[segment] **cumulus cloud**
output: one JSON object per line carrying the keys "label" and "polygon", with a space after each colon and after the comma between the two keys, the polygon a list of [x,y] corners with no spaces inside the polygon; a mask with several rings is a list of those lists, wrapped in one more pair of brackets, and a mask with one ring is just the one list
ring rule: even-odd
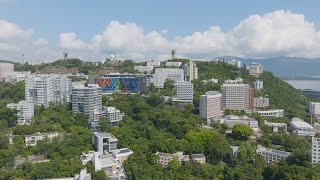
{"label": "cumulus cloud", "polygon": [[17,25],[13,23],[9,22],[5,20],[0,20],[0,40],[6,40],[14,38],[17,39],[22,39],[29,38],[33,33],[33,29],[29,29],[25,30],[22,29]]}
{"label": "cumulus cloud", "polygon": [[[316,30],[315,25],[311,22],[306,20],[304,15],[293,13],[289,11],[280,10],[262,15],[252,15],[242,21],[236,26],[227,31],[223,31],[219,26],[211,26],[206,30],[199,32],[194,32],[186,36],[178,36],[170,40],[166,37],[167,31],[162,29],[149,32],[145,32],[143,28],[132,22],[127,22],[123,23],[116,21],[112,21],[106,25],[105,29],[93,36],[89,42],[85,42],[74,32],[65,32],[60,34],[58,40],[58,44],[49,44],[46,39],[40,38],[33,42],[35,53],[44,56],[47,51],[49,56],[56,57],[60,57],[61,52],[66,51],[70,53],[73,57],[82,57],[88,59],[100,60],[112,54],[119,58],[128,58],[137,60],[151,58],[169,58],[171,49],[176,49],[177,57],[184,57],[199,58],[214,57],[226,55],[257,58],[262,58],[279,56],[302,57],[316,58],[320,56],[320,32]],[[25,40],[29,38],[33,35],[33,29],[22,29],[17,25],[4,20],[0,20],[0,50],[5,51],[18,51],[23,48],[13,41],[14,39]]]}
{"label": "cumulus cloud", "polygon": [[38,39],[32,43],[36,46],[45,46],[49,44],[48,40],[44,38],[40,38]]}
{"label": "cumulus cloud", "polygon": [[88,45],[81,40],[77,38],[77,36],[74,32],[71,32],[67,33],[61,33],[59,37],[59,41],[60,45],[62,48],[71,49],[84,49],[88,47]]}

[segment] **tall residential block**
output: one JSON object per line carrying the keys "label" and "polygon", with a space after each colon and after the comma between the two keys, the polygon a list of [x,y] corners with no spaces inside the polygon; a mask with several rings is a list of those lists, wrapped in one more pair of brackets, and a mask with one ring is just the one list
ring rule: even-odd
{"label": "tall residential block", "polygon": [[195,63],[191,60],[190,59],[189,64],[185,64],[183,65],[184,75],[184,81],[192,81],[194,79],[198,79],[198,69]]}
{"label": "tall residential block", "polygon": [[174,96],[173,101],[179,102],[182,103],[193,103],[193,84],[191,82],[181,81],[175,83],[175,98]]}
{"label": "tall residential block", "polygon": [[163,88],[165,81],[168,79],[178,82],[179,81],[183,81],[183,78],[184,70],[180,68],[159,68],[155,69],[155,74],[153,76],[153,82],[155,87],[159,88]]}
{"label": "tall residential block", "polygon": [[209,91],[204,94],[206,95],[201,95],[200,98],[200,104],[199,109],[201,118],[205,119],[209,119],[221,116],[222,114],[222,95],[220,92],[216,91]]}
{"label": "tall residential block", "polygon": [[253,110],[253,88],[248,84],[228,84],[224,83],[221,88],[222,98],[222,109],[239,110]]}
{"label": "tall residential block", "polygon": [[259,77],[259,75],[263,73],[263,65],[257,63],[253,63],[249,65],[249,74],[250,76]]}
{"label": "tall residential block", "polygon": [[309,102],[309,112],[310,114],[319,116],[320,114],[320,103],[318,102]]}
{"label": "tall residential block", "polygon": [[5,73],[10,73],[14,72],[14,64],[10,63],[0,63],[0,81],[4,80],[5,76],[4,77]]}
{"label": "tall residential block", "polygon": [[257,91],[259,91],[263,89],[263,81],[259,80],[255,80],[253,83],[254,89]]}
{"label": "tall residential block", "polygon": [[72,96],[71,100],[72,104],[72,112],[75,114],[81,112],[86,113],[89,117],[90,121],[98,121],[102,114],[102,98],[101,89],[98,85],[94,84],[89,84],[87,88],[83,85],[77,84],[79,85],[75,85],[72,89]]}
{"label": "tall residential block", "polygon": [[312,159],[312,163],[314,163],[319,164],[320,162],[320,138],[312,137],[312,155],[311,153]]}
{"label": "tall residential block", "polygon": [[29,75],[25,81],[25,97],[27,102],[33,103],[39,105],[44,105],[42,106],[47,107],[51,104],[49,103],[62,102],[70,102],[71,88],[71,80],[66,77],[68,76],[64,75],[46,74],[36,75],[32,74],[34,75]]}
{"label": "tall residential block", "polygon": [[32,117],[34,116],[34,105],[35,104],[24,101],[19,101],[19,103],[11,103],[7,104],[7,107],[18,111],[18,123],[19,125],[23,125],[30,124],[31,122]]}

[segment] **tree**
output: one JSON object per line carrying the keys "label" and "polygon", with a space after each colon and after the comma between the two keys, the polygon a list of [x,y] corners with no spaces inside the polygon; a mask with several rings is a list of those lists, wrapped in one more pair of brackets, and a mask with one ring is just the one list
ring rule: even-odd
{"label": "tree", "polygon": [[232,133],[234,138],[240,140],[246,140],[253,134],[253,130],[249,127],[247,125],[241,124],[236,124],[232,129]]}
{"label": "tree", "polygon": [[213,162],[218,161],[222,162],[223,158],[228,154],[230,153],[231,149],[230,150],[230,145],[227,140],[223,135],[220,134],[216,137],[212,137],[207,140],[205,151],[205,154],[209,161],[209,162]]}
{"label": "tree", "polygon": [[92,177],[91,175],[92,180],[105,180],[109,179],[106,174],[105,171],[101,170],[99,171],[92,172]]}

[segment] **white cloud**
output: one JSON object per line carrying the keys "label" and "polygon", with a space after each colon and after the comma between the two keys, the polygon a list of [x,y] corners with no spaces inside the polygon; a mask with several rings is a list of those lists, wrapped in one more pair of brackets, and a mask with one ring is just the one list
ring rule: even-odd
{"label": "white cloud", "polygon": [[[195,58],[214,57],[228,55],[246,57],[270,57],[279,56],[312,57],[310,58],[320,57],[320,32],[316,30],[315,25],[305,19],[304,15],[293,13],[289,11],[280,10],[262,15],[252,15],[242,21],[236,26],[228,31],[224,31],[218,26],[212,26],[208,29],[201,32],[194,32],[186,36],[178,36],[170,40],[166,37],[167,29],[161,29],[157,31],[145,32],[143,28],[134,23],[130,22],[123,23],[116,21],[111,21],[102,32],[98,33],[91,38],[90,42],[85,42],[74,32],[61,33],[58,40],[58,44],[49,44],[46,39],[40,38],[32,42],[28,41],[33,34],[33,29],[22,29],[17,25],[4,20],[0,20],[0,51],[7,51],[8,58],[11,51],[33,51],[33,54],[45,57],[54,60],[54,58],[61,57],[61,52],[69,52],[70,56],[90,59],[100,60],[112,54],[119,58],[141,59],[152,58],[169,58],[171,49],[175,48],[177,53],[177,57],[188,57]],[[32,43],[34,47],[30,46]]]}
{"label": "white cloud", "polygon": [[29,38],[33,33],[33,29],[29,29],[25,30],[21,29],[19,26],[13,23],[9,22],[5,20],[0,20],[0,40],[17,39],[22,39]]}
{"label": "white cloud", "polygon": [[45,46],[49,44],[48,40],[43,38],[41,38],[37,39],[37,40],[33,42],[33,45],[38,46]]}
{"label": "white cloud", "polygon": [[59,36],[59,41],[60,45],[62,48],[71,49],[84,49],[88,47],[88,45],[81,40],[79,39],[77,39],[77,35],[73,32],[68,32],[70,33],[61,33]]}

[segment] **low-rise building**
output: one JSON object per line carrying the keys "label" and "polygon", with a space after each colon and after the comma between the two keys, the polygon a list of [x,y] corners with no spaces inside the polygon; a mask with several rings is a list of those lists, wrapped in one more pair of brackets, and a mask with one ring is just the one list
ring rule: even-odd
{"label": "low-rise building", "polygon": [[206,84],[210,82],[214,83],[218,83],[220,81],[218,79],[212,78],[213,79],[206,80],[202,80],[202,82],[206,83]]}
{"label": "low-rise building", "polygon": [[96,172],[97,171],[102,170],[106,172],[107,176],[111,177],[116,176],[117,176],[117,162],[114,157],[110,154],[101,154],[98,152],[94,152],[93,164]]}
{"label": "low-rise building", "polygon": [[181,67],[182,63],[183,62],[166,62],[166,67]]}
{"label": "low-rise building", "polygon": [[226,84],[239,84],[243,83],[243,79],[239,77],[233,80],[230,79],[226,80],[225,81]]}
{"label": "low-rise building", "polygon": [[293,133],[295,133],[299,135],[300,136],[310,136],[314,137],[315,135],[314,127],[308,123],[301,119],[296,117],[295,117],[293,118],[292,118],[289,124],[290,124],[290,128],[292,129]]}
{"label": "low-rise building", "polygon": [[161,63],[160,61],[148,61],[147,64],[147,66],[151,66],[155,68],[160,67]]}
{"label": "low-rise building", "polygon": [[86,154],[87,153],[82,153],[82,155],[80,156],[80,160],[82,164],[82,165],[86,165],[89,161],[93,161],[94,153],[94,151],[90,151]]}
{"label": "low-rise building", "polygon": [[273,131],[271,132],[279,133],[277,132],[287,133],[287,124],[285,123],[276,123],[265,121],[265,124]]}
{"label": "low-rise building", "polygon": [[103,133],[105,132],[97,133],[98,132],[94,133],[94,143],[95,151],[96,151],[103,155],[106,151],[107,152],[111,153],[112,151],[117,149],[117,143],[118,139],[113,135],[110,133]]}
{"label": "low-rise building", "polygon": [[125,160],[127,160],[130,155],[133,154],[133,151],[127,148],[123,148],[121,149],[117,149],[112,151],[113,158],[114,156],[115,158],[116,159],[118,163],[122,165]]}
{"label": "low-rise building", "polygon": [[259,128],[258,122],[259,121],[253,118],[252,117],[249,121],[249,127],[253,129],[255,128]]}
{"label": "low-rise building", "polygon": [[232,151],[232,155],[235,156],[238,154],[239,146],[230,146]]}
{"label": "low-rise building", "polygon": [[34,116],[34,104],[26,101],[19,101],[19,103],[11,103],[7,104],[7,107],[18,111],[17,115],[18,117],[18,124],[21,125],[31,124],[32,117]]}
{"label": "low-rise building", "polygon": [[88,173],[86,168],[85,168],[81,170],[79,174],[77,174],[73,177],[56,178],[48,179],[40,179],[43,180],[91,180],[91,173]]}
{"label": "low-rise building", "polygon": [[158,157],[158,161],[156,162],[158,162],[164,167],[168,167],[170,161],[174,159],[176,156],[177,160],[181,163],[180,164],[183,162],[191,160],[190,159],[188,155],[184,155],[184,153],[182,152],[177,152],[172,154],[160,152],[157,152],[156,154]]}
{"label": "low-rise building", "polygon": [[276,118],[283,117],[284,115],[284,110],[282,109],[276,109],[272,110],[257,110],[256,113],[258,113],[260,116],[265,117],[278,117]]}
{"label": "low-rise building", "polygon": [[263,97],[255,97],[254,100],[254,108],[268,107],[269,105],[269,98]]}
{"label": "low-rise building", "polygon": [[192,154],[191,157],[192,160],[199,163],[204,164],[205,164],[206,160],[205,162],[205,156],[202,154]]}
{"label": "low-rise building", "polygon": [[249,65],[249,74],[250,76],[259,77],[261,73],[262,75],[263,71],[263,65],[257,63],[253,63]]}
{"label": "low-rise building", "polygon": [[119,110],[114,107],[107,107],[103,106],[102,109],[102,114],[105,118],[106,116],[107,121],[111,123],[112,125],[117,126],[118,126],[120,121],[122,121],[125,115],[125,114],[120,112],[120,110]]}
{"label": "low-rise building", "polygon": [[55,137],[58,137],[59,135],[59,133],[55,132],[43,133],[37,132],[39,133],[29,135],[25,135],[25,143],[28,147],[28,145],[33,146],[37,145],[37,141],[44,140],[46,139],[51,140]]}
{"label": "low-rise building", "polygon": [[153,66],[134,66],[134,70],[139,72],[142,73],[146,73],[144,72],[148,73],[151,73],[153,69]]}
{"label": "low-rise building", "polygon": [[15,83],[26,80],[27,76],[31,74],[31,71],[15,71],[17,72],[5,73],[4,74],[4,81],[7,82],[15,84]]}
{"label": "low-rise building", "polygon": [[261,145],[257,145],[256,152],[257,154],[261,155],[268,164],[275,162],[279,162],[281,160],[288,158],[291,153],[289,152],[281,151],[273,149],[262,147]]}

